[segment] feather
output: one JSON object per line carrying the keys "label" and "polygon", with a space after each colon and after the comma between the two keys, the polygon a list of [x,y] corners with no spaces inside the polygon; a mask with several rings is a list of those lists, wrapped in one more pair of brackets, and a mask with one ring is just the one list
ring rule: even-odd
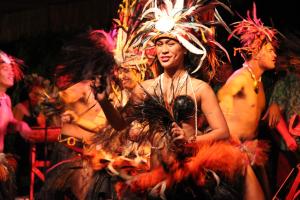
{"label": "feather", "polygon": [[170,15],[173,9],[173,3],[169,0],[163,0],[166,7],[165,10],[168,15]]}
{"label": "feather", "polygon": [[179,34],[175,34],[181,44],[187,49],[191,52],[198,55],[202,55],[206,53],[202,50],[201,50],[193,45],[187,40],[180,35]]}
{"label": "feather", "polygon": [[197,72],[201,67],[206,56],[206,51],[205,54],[204,53],[201,57],[198,65],[194,71],[192,71],[192,74]]}
{"label": "feather", "polygon": [[67,76],[71,83],[76,83],[83,80],[91,80],[96,75],[105,75],[109,73],[115,64],[115,61],[109,45],[106,40],[107,36],[100,31],[89,31],[89,32],[76,36],[75,38],[67,43],[63,46],[61,54],[62,58],[61,64],[56,70],[57,78],[61,78]]}
{"label": "feather", "polygon": [[3,62],[8,64],[12,66],[15,80],[19,81],[20,80],[23,78],[23,74],[22,69],[25,65],[23,60],[19,59],[7,54],[1,50],[0,51],[0,61],[4,61]]}
{"label": "feather", "polygon": [[175,121],[173,117],[169,111],[167,109],[163,100],[157,96],[152,96],[148,94],[146,99],[143,103],[138,105],[134,105],[135,112],[133,117],[137,120],[142,122],[147,121],[147,124],[151,125],[150,126],[150,131],[143,136],[140,137],[141,141],[152,140],[157,132],[160,132],[162,136],[163,137],[168,134],[169,131],[172,123]]}
{"label": "feather", "polygon": [[9,64],[11,63],[11,59],[9,57],[5,52],[1,51],[0,52],[0,57],[3,62]]}
{"label": "feather", "polygon": [[197,154],[184,162],[176,160],[170,163],[163,163],[149,172],[146,172],[138,175],[128,182],[130,191],[137,193],[143,193],[150,190],[158,189],[159,193],[153,192],[153,194],[162,195],[161,190],[167,199],[181,199],[182,197],[190,199],[211,199],[211,198],[220,200],[223,199],[240,199],[242,195],[237,189],[243,188],[243,184],[241,184],[242,176],[245,171],[247,164],[245,155],[239,149],[239,148],[227,142],[220,141],[218,142],[201,142],[193,144],[192,146],[197,149]]}
{"label": "feather", "polygon": [[229,33],[233,32],[232,31],[222,18],[217,9],[215,9],[215,17],[217,18],[218,22],[220,22],[227,31]]}
{"label": "feather", "polygon": [[178,21],[187,17],[188,16],[189,16],[196,10],[197,6],[193,6],[191,7],[186,11],[182,13],[179,17]]}
{"label": "feather", "polygon": [[[145,4],[143,9],[142,12],[143,13],[144,13],[147,7],[152,3],[153,3],[153,0],[148,0]],[[156,0],[155,0],[155,4],[156,4]]]}
{"label": "feather", "polygon": [[236,49],[241,53],[245,53],[249,55],[251,55],[258,52],[259,49],[264,41],[271,42],[272,42],[275,46],[277,41],[275,36],[278,32],[277,30],[269,27],[265,26],[259,18],[257,18],[256,7],[255,3],[253,3],[253,10],[252,12],[253,18],[251,18],[250,12],[248,9],[247,14],[247,18],[245,19],[241,17],[242,19],[243,20],[232,24],[234,25],[234,29],[230,35],[229,34],[228,40],[232,38],[235,34],[239,36],[240,36],[240,40],[242,45],[242,47]]}
{"label": "feather", "polygon": [[141,19],[145,18],[148,14],[153,13],[154,13],[159,17],[163,15],[163,11],[159,10],[161,9],[155,8],[150,8],[144,12],[141,17]]}
{"label": "feather", "polygon": [[179,11],[183,10],[184,2],[184,0],[177,0],[174,6],[174,10],[173,8],[174,12],[173,14],[177,13]]}
{"label": "feather", "polygon": [[214,45],[219,47],[225,54],[229,62],[231,62],[230,59],[230,57],[226,49],[219,43],[213,40],[209,40],[209,43],[215,44]]}
{"label": "feather", "polygon": [[13,157],[12,155],[8,154],[0,153],[0,199],[14,200],[14,198],[16,194],[16,189],[15,180],[16,161]]}

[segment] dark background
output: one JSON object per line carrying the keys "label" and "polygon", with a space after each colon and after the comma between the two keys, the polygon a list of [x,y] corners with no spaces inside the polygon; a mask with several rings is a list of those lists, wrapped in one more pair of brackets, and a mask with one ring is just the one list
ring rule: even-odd
{"label": "dark background", "polygon": [[107,0],[0,0],[0,48],[10,54],[23,59],[28,67],[24,70],[27,72],[36,72],[43,75],[48,75],[51,71],[56,63],[56,56],[63,43],[75,34],[91,29],[102,29],[109,30],[112,22],[112,18],[116,16],[119,1]]}
{"label": "dark background", "polygon": [[[57,62],[56,57],[63,43],[74,35],[90,29],[100,29],[109,30],[112,25],[112,18],[117,17],[118,4],[121,0],[0,0],[0,48],[10,54],[24,60],[27,66],[24,70],[26,74],[34,72],[47,77],[52,73],[53,69]],[[276,0],[260,0],[256,1],[257,7],[257,16],[262,19],[265,25],[272,26],[284,34],[295,33],[299,35],[299,31],[300,23],[298,19],[299,11],[296,5],[296,0],[274,1]],[[252,10],[253,1],[247,0],[223,0],[226,4],[230,6],[235,15],[232,15],[219,9],[221,14],[228,25],[233,22],[241,20],[238,15],[245,16],[248,9]],[[228,33],[220,31],[218,34],[218,39],[227,50],[232,58],[232,62],[234,66],[239,66],[241,61],[240,57],[233,57],[233,47],[240,45],[237,40],[227,41]]]}

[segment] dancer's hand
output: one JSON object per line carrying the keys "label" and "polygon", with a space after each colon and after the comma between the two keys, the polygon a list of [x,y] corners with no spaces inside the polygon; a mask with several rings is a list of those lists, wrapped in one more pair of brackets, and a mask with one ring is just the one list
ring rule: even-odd
{"label": "dancer's hand", "polygon": [[289,150],[295,152],[297,150],[298,146],[296,140],[292,137],[288,137],[290,138],[284,138],[286,144]]}
{"label": "dancer's hand", "polygon": [[264,120],[268,119],[268,123],[269,127],[274,128],[275,128],[278,123],[279,122],[281,113],[280,110],[279,106],[275,103],[272,103],[269,107],[267,111],[263,117],[262,120]]}
{"label": "dancer's hand", "polygon": [[129,131],[129,140],[136,141],[138,137],[141,133],[145,127],[142,126],[139,122],[135,121],[133,121],[130,126],[131,126],[130,130]]}
{"label": "dancer's hand", "polygon": [[178,144],[184,144],[186,142],[185,137],[185,133],[183,129],[175,122],[173,122],[171,126],[171,134],[173,142],[177,143]]}
{"label": "dancer's hand", "polygon": [[79,117],[78,116],[75,112],[71,110],[68,110],[64,112],[61,116],[61,121],[64,123],[70,123],[75,122],[77,121]]}
{"label": "dancer's hand", "polygon": [[109,89],[109,82],[108,78],[103,77],[105,76],[97,75],[99,76],[95,76],[94,80],[92,82],[91,87],[93,91],[95,98],[97,101],[101,101],[106,98],[107,98],[107,92]]}

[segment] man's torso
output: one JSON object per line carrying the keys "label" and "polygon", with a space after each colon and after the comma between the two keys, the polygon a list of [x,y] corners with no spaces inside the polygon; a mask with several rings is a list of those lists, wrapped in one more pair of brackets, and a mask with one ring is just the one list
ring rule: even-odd
{"label": "man's torso", "polygon": [[228,113],[224,112],[224,115],[226,119],[227,123],[229,127],[230,133],[233,137],[238,138],[242,140],[246,140],[255,138],[257,133],[256,132],[261,115],[262,112],[265,106],[265,96],[263,86],[261,82],[259,83],[259,87],[257,92],[256,92],[253,84],[253,80],[249,74],[245,70],[241,70],[233,76],[238,76],[243,75],[246,80],[243,84],[239,92],[233,96],[233,107],[232,112]]}

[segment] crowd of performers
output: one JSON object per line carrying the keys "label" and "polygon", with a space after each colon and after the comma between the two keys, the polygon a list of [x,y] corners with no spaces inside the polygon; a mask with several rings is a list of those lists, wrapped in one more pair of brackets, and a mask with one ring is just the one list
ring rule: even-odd
{"label": "crowd of performers", "polygon": [[[51,165],[47,170],[45,181],[40,191],[35,195],[36,199],[207,199],[271,199],[267,175],[264,168],[267,158],[268,144],[257,139],[259,121],[266,104],[264,89],[260,78],[264,72],[275,68],[278,35],[276,29],[265,26],[257,16],[255,4],[247,17],[234,24],[232,32],[215,9],[220,7],[230,11],[226,5],[217,1],[186,0],[142,1],[124,0],[120,5],[119,18],[115,20],[116,25],[109,33],[102,30],[93,30],[75,37],[62,48],[60,61],[55,72],[55,80],[60,102],[51,99],[43,92],[40,96],[47,100],[43,105],[44,116],[61,116],[61,133],[54,145],[51,155]],[[19,60],[0,51],[0,151],[3,152],[4,138],[9,129],[14,129],[29,141],[35,139],[34,131],[20,118],[14,117],[12,112],[10,98],[5,92],[21,75]],[[224,28],[229,31],[229,39],[239,38],[242,46],[235,49],[244,59],[244,65],[232,74],[216,94],[209,84],[216,73],[222,74],[222,66],[230,61],[227,50],[215,40],[215,28]],[[13,199],[15,190],[14,176],[17,166],[16,160],[7,154],[1,153],[0,162],[0,199]],[[199,80],[203,76],[208,80]]]}

